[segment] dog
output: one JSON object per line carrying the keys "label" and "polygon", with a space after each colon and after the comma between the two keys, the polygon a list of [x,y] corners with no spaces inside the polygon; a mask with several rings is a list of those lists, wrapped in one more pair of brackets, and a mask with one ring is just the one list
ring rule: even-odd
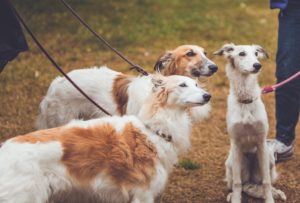
{"label": "dog", "polygon": [[234,203],[241,203],[241,192],[243,191],[250,195],[255,197],[264,198],[266,203],[274,203],[273,196],[285,200],[286,198],[283,192],[272,187],[272,183],[275,181],[277,174],[276,175],[275,160],[273,154],[267,146],[266,138],[268,133],[268,120],[264,104],[261,99],[261,90],[257,80],[257,76],[262,66],[258,59],[268,57],[267,53],[260,45],[241,45],[227,44],[213,54],[224,56],[228,61],[226,68],[227,76],[230,82],[230,90],[228,98],[227,123],[227,127],[231,142],[229,155],[226,161],[226,179],[228,186],[232,191],[227,197],[227,201]]}
{"label": "dog", "polygon": [[[113,115],[136,115],[141,105],[151,90],[151,76],[133,77],[111,70],[106,67],[99,68],[96,67],[88,69],[82,69],[71,71],[68,75],[96,102]],[[39,113],[36,123],[36,129],[46,129],[61,126],[67,123],[73,119],[80,119],[87,120],[104,116],[106,115],[87,100],[64,78],[58,76],[51,84],[46,95],[40,104]],[[155,70],[165,75],[179,74],[191,77],[209,76],[217,71],[217,66],[205,56],[204,49],[195,45],[184,45],[178,47],[174,50],[169,52],[159,59],[155,66]],[[202,107],[196,107],[190,110],[191,117],[195,123],[209,116],[210,109],[210,105],[206,105]]]}
{"label": "dog", "polygon": [[193,79],[182,76],[163,76],[157,75],[151,77],[152,88],[136,116],[117,116],[94,119],[87,121],[75,120],[65,126],[33,132],[22,136],[18,136],[4,142],[0,150],[0,203],[37,203],[56,202],[65,203],[69,202],[76,203],[88,202],[93,203],[97,202],[138,203],[152,203],[157,195],[162,192],[165,186],[170,172],[178,160],[178,156],[187,151],[190,145],[191,122],[186,108],[203,105],[209,101],[211,96],[197,85]]}
{"label": "dog", "polygon": [[163,74],[164,75],[184,75],[190,77],[208,77],[214,74],[218,70],[218,66],[216,64],[206,57],[206,53],[203,48],[195,45],[181,45],[171,51],[168,51],[158,59],[154,67],[154,70]]}

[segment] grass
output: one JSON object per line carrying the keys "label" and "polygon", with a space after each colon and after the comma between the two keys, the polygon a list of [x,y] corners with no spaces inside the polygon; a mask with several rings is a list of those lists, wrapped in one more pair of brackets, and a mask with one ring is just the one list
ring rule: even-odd
{"label": "grass", "polygon": [[[206,85],[213,98],[212,102],[213,110],[210,118],[202,123],[195,125],[192,136],[192,150],[181,160],[189,160],[186,165],[193,165],[197,162],[201,167],[197,170],[186,170],[182,167],[176,168],[170,177],[163,199],[167,203],[185,202],[214,203],[225,202],[227,191],[224,181],[224,164],[228,152],[229,142],[226,130],[225,118],[226,110],[226,96],[228,92],[228,82],[225,76],[223,59],[212,56],[212,52],[218,49],[225,43],[233,42],[237,44],[260,44],[269,51],[271,58],[263,62],[263,68],[260,78],[261,85],[273,84],[275,80],[274,75],[276,46],[277,42],[277,11],[271,11],[268,7],[268,2],[259,0],[203,0],[199,1],[161,0],[132,0],[128,1],[116,0],[109,1],[89,0],[67,0],[74,8],[98,33],[102,35],[133,61],[151,71],[156,60],[165,50],[172,49],[181,44],[197,44],[205,48],[212,60],[219,64],[220,70],[213,77],[206,80]],[[105,64],[113,69],[124,72],[128,72],[128,65],[103,46],[70,15],[58,1],[12,0],[16,7],[37,36],[63,68],[67,71],[79,68]],[[14,136],[32,131],[38,110],[38,106],[50,83],[59,74],[57,72],[27,36],[31,51],[22,54],[15,60],[9,64],[0,76],[0,139],[4,140]],[[280,177],[276,186],[286,192],[289,203],[299,202],[300,196],[300,155],[297,149],[299,145],[299,135],[296,142],[296,158],[292,161],[278,165]],[[274,115],[274,99],[272,94],[263,97],[268,113],[270,125],[270,137],[274,135],[275,120]],[[246,197],[245,203],[260,202]],[[300,134],[299,125],[296,132]]]}
{"label": "grass", "polygon": [[200,169],[200,165],[194,161],[189,159],[183,159],[179,161],[179,166],[185,169],[186,170],[196,170]]}

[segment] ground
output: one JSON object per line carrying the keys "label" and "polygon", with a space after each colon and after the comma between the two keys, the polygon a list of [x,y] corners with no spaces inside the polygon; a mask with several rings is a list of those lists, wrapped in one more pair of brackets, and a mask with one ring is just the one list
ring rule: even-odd
{"label": "ground", "polygon": [[[278,11],[270,11],[268,1],[254,0],[212,0],[192,1],[168,0],[161,1],[157,0],[104,1],[94,0],[70,0],[68,1],[97,32],[101,34],[117,48],[128,56],[133,61],[151,71],[157,58],[167,50],[182,44],[196,44],[205,48],[209,57],[219,65],[219,71],[212,77],[203,81],[209,92],[213,95],[212,102],[213,109],[210,118],[202,123],[195,125],[192,136],[192,147],[189,153],[180,159],[190,159],[192,163],[198,164],[199,168],[195,170],[187,170],[181,167],[176,168],[170,177],[169,183],[163,196],[163,203],[183,203],[187,202],[202,203],[218,203],[225,202],[227,191],[224,180],[224,163],[228,154],[229,142],[225,124],[226,104],[226,99],[228,92],[228,83],[224,70],[225,60],[212,56],[212,52],[218,49],[225,43],[233,42],[237,44],[259,44],[269,51],[270,58],[262,62],[263,66],[260,77],[260,82],[262,86],[275,83],[274,73],[277,38],[277,17]],[[16,7],[37,36],[65,71],[86,67],[105,64],[113,69],[124,72],[128,72],[128,65],[103,46],[70,15],[58,1],[12,0]],[[45,94],[50,83],[59,74],[51,65],[28,36],[30,51],[22,54],[15,60],[9,64],[0,76],[0,139],[5,140],[11,137],[33,131],[39,103]],[[286,193],[289,203],[300,202],[300,153],[299,149],[300,141],[299,135],[295,143],[295,159],[286,163],[278,164],[278,169],[280,176],[275,186],[281,189]],[[274,137],[275,130],[274,103],[274,93],[262,96],[268,112],[270,127],[269,137]],[[262,201],[244,197],[244,202],[253,203]],[[296,133],[300,134],[299,124]]]}

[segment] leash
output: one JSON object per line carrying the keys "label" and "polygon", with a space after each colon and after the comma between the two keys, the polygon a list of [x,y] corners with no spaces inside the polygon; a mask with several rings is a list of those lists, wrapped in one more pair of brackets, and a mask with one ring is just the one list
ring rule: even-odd
{"label": "leash", "polygon": [[300,76],[300,71],[296,73],[290,77],[283,81],[277,84],[271,86],[267,86],[263,88],[262,89],[262,94],[266,94],[274,91],[277,91],[275,90],[283,86],[289,82]]}
{"label": "leash", "polygon": [[135,64],[131,61],[124,55],[115,48],[108,43],[104,38],[99,35],[83,20],[69,4],[64,0],[60,0],[60,1],[73,15],[81,24],[85,27],[101,42],[107,47],[110,49],[130,65],[133,66],[129,69],[134,69],[138,72],[146,76],[149,75],[147,71],[146,71],[141,67],[140,66]]}
{"label": "leash", "polygon": [[31,31],[24,21],[15,8],[11,3],[9,0],[6,1],[14,12],[17,17],[20,21],[21,23],[32,38],[33,40],[40,49],[52,64],[73,86],[87,99],[92,103],[99,109],[109,116],[113,116],[111,114],[99,105],[92,99],[75,83],[62,69],[55,61],[45,49],[38,40],[35,36]]}

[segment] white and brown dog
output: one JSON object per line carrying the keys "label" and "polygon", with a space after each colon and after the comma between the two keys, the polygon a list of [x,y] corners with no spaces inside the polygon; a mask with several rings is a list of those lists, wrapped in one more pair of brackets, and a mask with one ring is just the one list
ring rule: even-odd
{"label": "white and brown dog", "polygon": [[[137,115],[141,106],[144,102],[152,87],[151,82],[151,76],[134,77],[123,74],[104,67],[96,68],[74,70],[68,74],[92,99],[113,115]],[[40,105],[40,111],[36,125],[37,129],[44,129],[61,126],[74,119],[81,119],[86,120],[100,117],[106,115],[98,109],[81,95],[64,77],[57,77],[51,84],[46,95]],[[158,60],[155,66],[155,70],[165,75],[170,75],[177,74],[192,77],[209,76],[217,71],[217,66],[205,56],[204,49],[195,45],[185,45],[177,47],[175,50],[168,52]],[[208,116],[210,109],[210,104],[203,107],[195,107],[190,112],[194,121],[198,121]]]}
{"label": "white and brown dog", "polygon": [[154,70],[163,74],[164,75],[184,75],[189,77],[193,77],[197,78],[202,76],[207,77],[211,76],[218,70],[218,66],[216,64],[206,57],[206,53],[203,48],[195,45],[182,45],[171,51],[168,51],[163,55],[159,58],[154,67]]}
{"label": "white and brown dog", "polygon": [[276,180],[276,175],[275,160],[272,152],[268,149],[266,140],[268,132],[268,120],[264,104],[261,99],[261,90],[258,83],[257,78],[258,73],[262,66],[258,60],[267,56],[266,52],[260,45],[242,45],[226,44],[214,54],[226,56],[228,62],[226,69],[227,76],[230,82],[230,92],[228,98],[227,123],[227,127],[230,137],[231,145],[229,155],[226,164],[226,179],[229,189],[233,191],[228,195],[227,200],[233,203],[241,203],[241,192],[243,191],[252,196],[265,199],[266,203],[274,203],[273,196],[285,200],[286,198],[283,192],[272,187],[272,183]]}
{"label": "white and brown dog", "polygon": [[5,142],[0,149],[0,203],[27,203],[66,202],[79,203],[112,202],[152,203],[157,195],[163,191],[170,173],[180,154],[184,153],[189,148],[191,124],[186,108],[196,106],[203,105],[209,101],[210,95],[199,87],[195,81],[187,77],[181,76],[151,76],[152,82],[152,87],[144,103],[139,108],[138,116],[108,117],[84,121],[77,120],[61,127],[38,131],[21,136],[15,137]]}

